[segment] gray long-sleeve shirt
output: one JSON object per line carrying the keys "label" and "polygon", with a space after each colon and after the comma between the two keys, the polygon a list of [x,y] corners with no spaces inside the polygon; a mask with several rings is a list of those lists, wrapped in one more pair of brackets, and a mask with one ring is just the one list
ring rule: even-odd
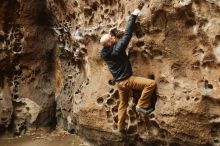
{"label": "gray long-sleeve shirt", "polygon": [[112,75],[114,80],[117,81],[124,80],[128,78],[132,75],[132,68],[127,55],[125,51],[129,43],[132,36],[133,30],[134,30],[135,22],[137,16],[133,15],[132,14],[129,18],[124,34],[116,43],[109,47],[104,47],[101,52],[101,57],[105,60]]}

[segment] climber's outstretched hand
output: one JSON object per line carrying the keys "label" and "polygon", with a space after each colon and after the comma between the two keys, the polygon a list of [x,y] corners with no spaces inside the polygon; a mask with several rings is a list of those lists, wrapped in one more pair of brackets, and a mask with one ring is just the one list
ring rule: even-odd
{"label": "climber's outstretched hand", "polygon": [[145,2],[146,1],[142,0],[138,3],[138,5],[137,9],[134,10],[132,14],[138,16],[140,16],[141,11],[145,4]]}

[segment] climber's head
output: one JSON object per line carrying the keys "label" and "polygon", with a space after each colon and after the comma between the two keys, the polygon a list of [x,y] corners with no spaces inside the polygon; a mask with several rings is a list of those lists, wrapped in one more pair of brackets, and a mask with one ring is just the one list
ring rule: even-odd
{"label": "climber's head", "polygon": [[108,47],[112,45],[117,42],[117,38],[116,37],[109,34],[105,34],[101,37],[100,42],[104,47]]}

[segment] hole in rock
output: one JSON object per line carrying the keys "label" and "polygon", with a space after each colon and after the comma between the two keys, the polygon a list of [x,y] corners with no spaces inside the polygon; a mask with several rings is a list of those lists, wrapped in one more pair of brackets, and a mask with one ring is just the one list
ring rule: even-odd
{"label": "hole in rock", "polygon": [[113,113],[117,113],[118,111],[118,106],[117,105],[113,107],[112,110]]}
{"label": "hole in rock", "polygon": [[186,98],[187,102],[190,98],[188,95]]}
{"label": "hole in rock", "polygon": [[171,69],[171,70],[176,71],[180,69],[182,65],[181,63],[177,62],[176,62],[172,64]]}
{"label": "hole in rock", "polygon": [[167,77],[160,77],[159,80],[160,83],[169,83],[166,78]]}
{"label": "hole in rock", "polygon": [[130,122],[133,123],[136,121],[136,117],[132,116],[131,118],[130,116]]}
{"label": "hole in rock", "polygon": [[205,80],[205,89],[213,89],[213,85],[208,83],[208,80]]}
{"label": "hole in rock", "polygon": [[29,111],[31,109],[28,107],[25,108]]}
{"label": "hole in rock", "polygon": [[4,36],[2,35],[0,35],[0,42],[4,42]]}
{"label": "hole in rock", "polygon": [[118,92],[115,92],[114,97],[117,101],[119,99],[119,95]]}
{"label": "hole in rock", "polygon": [[69,127],[68,130],[69,133],[73,134],[77,131],[72,127]]}
{"label": "hole in rock", "polygon": [[131,116],[135,115],[134,110],[133,112],[130,108],[128,111],[128,114]]}
{"label": "hole in rock", "polygon": [[109,11],[109,9],[105,9],[104,12],[104,13],[108,13]]}
{"label": "hole in rock", "polygon": [[137,38],[140,38],[144,36],[145,34],[143,31],[140,23],[136,23],[135,30],[135,34]]}
{"label": "hole in rock", "polygon": [[89,24],[90,26],[93,22],[93,15],[89,20]]}
{"label": "hole in rock", "polygon": [[78,90],[74,93],[77,94],[82,93],[80,92],[82,91]]}
{"label": "hole in rock", "polygon": [[150,79],[155,80],[155,75],[153,74],[149,74],[148,77]]}
{"label": "hole in rock", "polygon": [[159,10],[155,12],[152,18],[152,25],[157,28],[159,29],[157,30],[163,29],[166,25],[167,22],[166,13],[164,10]]}
{"label": "hole in rock", "polygon": [[92,10],[90,7],[84,7],[84,16],[87,17],[91,16],[93,11]]}
{"label": "hole in rock", "polygon": [[110,99],[107,100],[107,105],[111,106],[112,104],[113,106],[114,100],[110,98]]}
{"label": "hole in rock", "polygon": [[4,122],[7,121],[7,118],[3,117],[0,119]]}
{"label": "hole in rock", "polygon": [[152,127],[156,128],[160,128],[159,124],[155,121],[154,120],[152,121],[151,122]]}
{"label": "hole in rock", "polygon": [[196,97],[194,100],[195,102],[199,101],[199,98]]}
{"label": "hole in rock", "polygon": [[111,19],[110,18],[106,18],[105,21],[109,23],[111,22]]}
{"label": "hole in rock", "polygon": [[204,67],[209,66],[209,67],[214,65],[215,63],[216,57],[212,54],[210,55],[205,56],[202,62],[204,63],[202,64]]}
{"label": "hole in rock", "polygon": [[18,78],[18,76],[14,76],[13,80],[17,80]]}
{"label": "hole in rock", "polygon": [[115,123],[118,123],[118,116],[114,116],[113,119]]}
{"label": "hole in rock", "polygon": [[191,63],[191,67],[194,71],[195,70],[200,68],[200,61],[198,61],[194,62],[192,65]]}
{"label": "hole in rock", "polygon": [[154,119],[155,117],[155,115],[154,114],[150,114],[149,117],[149,119]]}
{"label": "hole in rock", "polygon": [[187,11],[186,15],[188,16],[186,17],[194,18],[195,16],[194,12],[190,11]]}
{"label": "hole in rock", "polygon": [[8,82],[8,86],[11,87],[14,85],[13,82],[9,81],[11,82]]}
{"label": "hole in rock", "polygon": [[137,132],[137,126],[133,125],[131,125],[128,129],[128,134],[131,134]]}
{"label": "hole in rock", "polygon": [[102,97],[99,97],[97,100],[98,105],[99,104],[102,104],[104,100]]}
{"label": "hole in rock", "polygon": [[196,25],[196,21],[192,19],[188,20],[185,22],[186,27],[187,26],[190,27]]}
{"label": "hole in rock", "polygon": [[219,42],[220,42],[220,35],[216,35],[215,38],[216,41]]}
{"label": "hole in rock", "polygon": [[161,121],[161,125],[165,125],[165,122],[163,121]]}
{"label": "hole in rock", "polygon": [[143,45],[145,44],[144,41],[138,41],[137,43],[136,41],[136,46],[139,47],[145,46]]}
{"label": "hole in rock", "polygon": [[152,52],[152,54],[156,59],[156,57],[159,58],[163,57],[163,52],[159,49],[154,49],[150,52]]}
{"label": "hole in rock", "polygon": [[14,84],[15,86],[19,84],[19,82],[15,80],[14,79]]}
{"label": "hole in rock", "polygon": [[24,37],[22,33],[20,31],[15,34],[15,38],[20,40],[21,39]]}
{"label": "hole in rock", "polygon": [[21,47],[21,43],[19,42],[15,42],[14,45],[14,49],[13,50],[15,51],[20,49],[17,48]]}
{"label": "hole in rock", "polygon": [[211,89],[213,89],[213,85],[212,84],[208,84],[208,88]]}
{"label": "hole in rock", "polygon": [[128,15],[131,15],[131,11],[128,11]]}
{"label": "hole in rock", "polygon": [[192,53],[195,54],[204,54],[204,50],[198,47],[197,47],[193,49]]}
{"label": "hole in rock", "polygon": [[97,1],[92,4],[92,9],[96,11],[97,11],[98,7],[99,7],[99,3]]}
{"label": "hole in rock", "polygon": [[218,139],[214,139],[214,143],[220,143],[220,141]]}
{"label": "hole in rock", "polygon": [[75,8],[76,7],[78,7],[78,4],[76,0],[74,3]]}
{"label": "hole in rock", "polygon": [[14,96],[13,94],[13,99],[18,99],[19,97],[16,93]]}
{"label": "hole in rock", "polygon": [[17,70],[13,73],[15,73],[15,75],[21,75],[22,74],[22,70]]}
{"label": "hole in rock", "polygon": [[163,138],[165,138],[166,137],[164,133],[162,133],[161,136]]}
{"label": "hole in rock", "polygon": [[32,82],[35,80],[34,76],[33,78],[32,76],[29,81]]}
{"label": "hole in rock", "polygon": [[73,20],[74,19],[76,19],[76,14],[74,12],[72,15]]}
{"label": "hole in rock", "polygon": [[114,91],[114,89],[112,89],[108,92],[111,93],[115,92]]}
{"label": "hole in rock", "polygon": [[150,104],[151,102],[151,106],[154,110],[155,108],[156,103],[157,101],[157,91],[156,87],[157,89],[157,85],[153,92],[150,100],[151,101]]}

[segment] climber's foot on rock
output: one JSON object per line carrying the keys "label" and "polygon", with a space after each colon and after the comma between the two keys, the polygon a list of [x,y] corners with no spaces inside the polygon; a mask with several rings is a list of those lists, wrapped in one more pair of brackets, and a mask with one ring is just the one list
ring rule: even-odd
{"label": "climber's foot on rock", "polygon": [[138,106],[136,106],[136,112],[146,114],[144,115],[148,115],[154,111],[154,108],[150,107],[146,108],[142,108]]}

